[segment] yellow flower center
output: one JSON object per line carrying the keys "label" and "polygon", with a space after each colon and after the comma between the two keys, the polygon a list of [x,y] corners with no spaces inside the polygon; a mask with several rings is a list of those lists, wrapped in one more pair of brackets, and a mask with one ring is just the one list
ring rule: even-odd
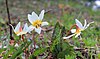
{"label": "yellow flower center", "polygon": [[77,34],[81,32],[81,29],[79,28],[77,28],[75,33]]}
{"label": "yellow flower center", "polygon": [[15,34],[19,34],[21,32],[19,31],[17,32],[15,32]]}
{"label": "yellow flower center", "polygon": [[41,20],[37,20],[33,22],[32,25],[36,27],[37,28],[41,27],[42,21]]}

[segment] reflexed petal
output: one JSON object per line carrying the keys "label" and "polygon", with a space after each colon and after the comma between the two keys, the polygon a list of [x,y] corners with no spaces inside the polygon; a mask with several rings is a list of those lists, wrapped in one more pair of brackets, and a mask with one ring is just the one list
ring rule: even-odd
{"label": "reflexed petal", "polygon": [[16,26],[14,30],[14,32],[19,31],[20,27],[20,21]]}
{"label": "reflexed petal", "polygon": [[86,20],[84,20],[84,30],[87,24]]}
{"label": "reflexed petal", "polygon": [[76,31],[76,29],[71,29],[71,33],[75,33]]}
{"label": "reflexed petal", "polygon": [[28,27],[27,22],[24,26],[23,31],[26,32],[28,31]]}
{"label": "reflexed petal", "polygon": [[91,22],[84,28],[87,29],[88,28],[90,24],[95,23],[93,22],[95,21]]}
{"label": "reflexed petal", "polygon": [[45,11],[43,10],[42,10],[39,16],[39,19],[42,20],[44,16]]}
{"label": "reflexed petal", "polygon": [[41,26],[49,25],[49,23],[47,22],[42,22],[42,25]]}
{"label": "reflexed petal", "polygon": [[35,30],[39,35],[41,32],[42,28],[40,26],[39,28],[35,28]]}
{"label": "reflexed petal", "polygon": [[75,19],[76,23],[77,26],[81,29],[83,29],[83,25],[82,24],[79,20]]}
{"label": "reflexed petal", "polygon": [[68,39],[75,35],[76,34],[73,34],[66,37],[63,37],[63,39]]}
{"label": "reflexed petal", "polygon": [[76,34],[75,38],[76,38],[82,33],[80,32],[77,34]]}

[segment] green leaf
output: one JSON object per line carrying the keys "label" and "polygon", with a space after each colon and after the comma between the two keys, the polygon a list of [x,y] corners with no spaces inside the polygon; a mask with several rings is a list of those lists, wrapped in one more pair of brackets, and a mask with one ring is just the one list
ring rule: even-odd
{"label": "green leaf", "polygon": [[67,57],[67,55],[71,55],[75,56],[75,52],[74,51],[73,46],[72,46],[67,42],[63,42],[62,45],[62,51],[58,53],[57,57],[60,58],[65,58],[65,54]]}
{"label": "green leaf", "polygon": [[75,56],[74,56],[70,55],[72,56],[68,55],[65,55],[65,59],[75,59]]}
{"label": "green leaf", "polygon": [[2,48],[1,50],[0,48],[0,55],[4,50],[5,52],[6,48]]}
{"label": "green leaf", "polygon": [[83,41],[87,47],[91,47],[95,46],[96,42],[97,44],[96,40],[88,38],[86,39],[83,40]]}
{"label": "green leaf", "polygon": [[100,53],[96,56],[98,56],[98,59],[100,59]]}
{"label": "green leaf", "polygon": [[35,50],[34,55],[35,56],[37,56],[42,53],[46,51],[48,49],[46,48],[39,48]]}
{"label": "green leaf", "polygon": [[13,46],[7,46],[9,47],[6,51],[6,53],[2,56],[4,56],[3,59],[7,59],[10,54],[12,54],[15,49]]}
{"label": "green leaf", "polygon": [[47,50],[47,46],[46,48],[39,48],[34,51],[32,55],[30,55],[29,59],[36,59],[36,55],[37,56],[41,54]]}
{"label": "green leaf", "polygon": [[59,32],[61,32],[61,27],[59,23],[60,22],[57,22],[54,29],[52,37],[52,40],[57,40],[55,39],[59,38]]}
{"label": "green leaf", "polygon": [[59,23],[60,22],[57,22],[54,29],[52,36],[52,40],[53,42],[51,46],[50,45],[50,49],[52,53],[54,58],[56,58],[58,53],[59,53],[60,47],[59,45],[61,36],[61,27]]}
{"label": "green leaf", "polygon": [[62,45],[63,41],[62,37],[64,36],[65,27],[60,25],[59,22],[57,22],[54,29],[52,37],[53,42],[51,46],[50,45],[50,50],[52,53],[54,58],[57,58],[57,55],[60,54],[58,53],[62,51]]}
{"label": "green leaf", "polygon": [[27,48],[28,48],[28,46],[32,43],[30,42],[25,42],[23,43],[22,43],[20,47],[19,46],[18,50],[14,51],[14,53],[10,59],[14,59],[18,56]]}
{"label": "green leaf", "polygon": [[4,19],[0,17],[0,22],[1,24],[5,24],[5,23]]}
{"label": "green leaf", "polygon": [[32,55],[30,55],[28,59],[36,59],[36,55],[35,57],[32,53]]}

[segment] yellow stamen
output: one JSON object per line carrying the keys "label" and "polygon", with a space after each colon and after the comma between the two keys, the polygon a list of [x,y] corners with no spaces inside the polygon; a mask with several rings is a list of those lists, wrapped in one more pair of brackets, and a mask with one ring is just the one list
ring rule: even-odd
{"label": "yellow stamen", "polygon": [[77,28],[75,33],[77,34],[81,32],[81,29],[79,28]]}
{"label": "yellow stamen", "polygon": [[31,24],[37,28],[39,28],[41,26],[42,22],[41,20],[37,20],[35,21]]}
{"label": "yellow stamen", "polygon": [[17,32],[15,32],[15,34],[19,34],[21,32],[19,31]]}

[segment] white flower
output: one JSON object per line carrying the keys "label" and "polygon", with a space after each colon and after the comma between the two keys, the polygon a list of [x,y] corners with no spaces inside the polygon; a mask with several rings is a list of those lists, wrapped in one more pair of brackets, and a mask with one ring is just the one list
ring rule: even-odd
{"label": "white flower", "polygon": [[25,24],[23,28],[22,27],[20,24],[20,21],[16,26],[14,30],[14,27],[10,24],[12,27],[14,31],[17,36],[22,35],[27,33],[31,28],[28,27],[27,23]]}
{"label": "white flower", "polygon": [[100,1],[95,1],[95,4],[100,7]]}
{"label": "white flower", "polygon": [[42,22],[43,16],[44,18],[44,12],[46,11],[42,10],[39,16],[34,12],[33,11],[31,16],[31,14],[28,14],[28,18],[29,22],[33,25],[29,26],[32,28],[33,27],[38,34],[40,34],[42,29],[41,26],[44,26],[50,24],[47,22]]}
{"label": "white flower", "polygon": [[71,33],[73,33],[73,34],[66,37],[63,37],[63,39],[67,39],[75,35],[75,38],[79,36],[81,33],[83,31],[88,28],[91,23],[95,23],[94,22],[90,22],[88,25],[85,19],[84,22],[84,27],[82,24],[79,20],[75,19],[76,25],[76,29],[71,29]]}
{"label": "white flower", "polygon": [[94,21],[89,23],[88,25],[86,20],[84,20],[84,27],[82,24],[79,20],[75,19],[76,25],[77,27],[78,25],[79,30],[82,31],[88,28],[90,24],[94,23]]}
{"label": "white flower", "polygon": [[15,47],[19,47],[18,42],[17,44],[16,42]]}
{"label": "white flower", "polygon": [[95,11],[100,8],[100,1],[98,0],[94,2],[96,4],[94,5],[93,5],[92,9]]}

